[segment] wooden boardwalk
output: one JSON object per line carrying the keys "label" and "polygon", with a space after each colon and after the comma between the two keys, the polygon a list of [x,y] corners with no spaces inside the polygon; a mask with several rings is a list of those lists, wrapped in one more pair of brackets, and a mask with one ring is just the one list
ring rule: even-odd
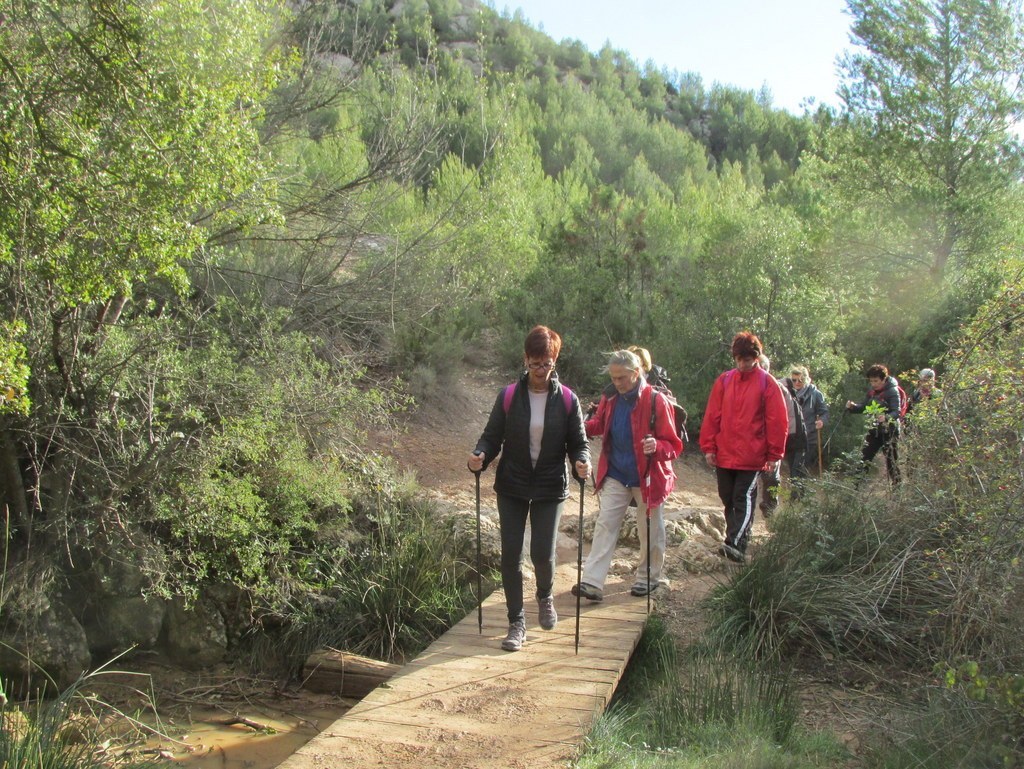
{"label": "wooden boardwalk", "polygon": [[530,581],[527,585],[527,643],[519,653],[505,652],[499,647],[507,629],[506,608],[500,589],[485,600],[483,634],[479,634],[476,610],[432,644],[386,684],[375,689],[358,704],[293,755],[279,769],[309,769],[405,766],[427,769],[458,767],[467,769],[564,767],[572,760],[595,719],[608,704],[642,632],[646,618],[647,599],[630,597],[627,584],[610,579],[603,603],[582,601],[579,654],[574,653],[576,599],[568,592],[576,577],[575,564],[560,567],[556,576],[556,607],[561,620],[553,631],[540,630]]}

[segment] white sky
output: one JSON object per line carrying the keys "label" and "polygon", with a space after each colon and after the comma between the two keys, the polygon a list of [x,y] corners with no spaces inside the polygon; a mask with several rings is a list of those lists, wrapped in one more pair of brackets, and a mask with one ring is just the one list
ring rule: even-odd
{"label": "white sky", "polygon": [[498,12],[521,10],[528,22],[559,42],[568,38],[581,41],[594,54],[608,41],[614,49],[626,51],[641,68],[650,60],[659,68],[700,74],[707,89],[716,82],[755,91],[767,84],[776,106],[801,115],[804,100],[811,97],[818,103],[838,104],[836,57],[853,46],[849,41],[850,16],[845,12],[846,0],[486,0]]}

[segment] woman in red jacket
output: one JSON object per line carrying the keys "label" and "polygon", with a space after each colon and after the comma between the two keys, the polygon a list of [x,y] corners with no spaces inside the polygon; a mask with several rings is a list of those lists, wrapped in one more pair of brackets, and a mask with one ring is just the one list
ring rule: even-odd
{"label": "woman in red jacket", "polygon": [[[602,435],[602,447],[596,478],[596,487],[600,495],[600,509],[589,554],[583,572],[578,594],[592,601],[602,601],[605,582],[623,521],[631,501],[636,501],[641,557],[631,595],[646,596],[661,584],[666,548],[666,533],[663,515],[664,502],[673,488],[676,475],[671,464],[683,448],[675,429],[671,404],[645,381],[640,357],[627,349],[612,353],[606,367],[615,390],[612,395],[602,395],[596,414],[585,422],[586,436]],[[648,548],[646,525],[639,525],[649,508],[651,517],[651,542]],[[648,557],[650,565],[648,582]]]}
{"label": "woman in red jacket", "polygon": [[751,332],[741,332],[734,337],[731,349],[736,367],[718,376],[710,394],[700,431],[700,445],[709,465],[716,470],[719,495],[724,506],[727,529],[720,553],[734,562],[744,563],[756,505],[758,476],[763,471],[774,471],[784,455],[788,428],[788,415],[782,392],[770,375],[756,364],[763,350],[760,340]]}

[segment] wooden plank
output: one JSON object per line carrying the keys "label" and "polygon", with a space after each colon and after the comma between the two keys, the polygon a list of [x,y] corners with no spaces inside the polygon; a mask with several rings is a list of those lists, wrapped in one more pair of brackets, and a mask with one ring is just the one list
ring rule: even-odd
{"label": "wooden plank", "polygon": [[[420,697],[438,695],[448,692],[461,692],[485,686],[487,682],[475,681],[453,684],[446,682],[439,682],[429,677],[411,677],[404,680],[400,688],[380,687],[362,702],[375,705]],[[603,697],[608,687],[607,680],[594,681],[568,675],[548,674],[541,683],[543,691],[577,695],[583,697]],[[515,671],[497,677],[492,680],[518,686],[539,685],[533,672]]]}

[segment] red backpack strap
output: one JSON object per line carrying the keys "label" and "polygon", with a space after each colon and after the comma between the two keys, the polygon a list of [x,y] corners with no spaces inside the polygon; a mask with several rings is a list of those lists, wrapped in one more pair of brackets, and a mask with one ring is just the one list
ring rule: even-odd
{"label": "red backpack strap", "polygon": [[572,408],[573,392],[568,388],[563,385],[561,387],[565,409],[567,414],[572,414]]}
{"label": "red backpack strap", "polygon": [[518,384],[518,381],[505,386],[503,397],[503,411],[507,414],[510,408],[511,403]]}

